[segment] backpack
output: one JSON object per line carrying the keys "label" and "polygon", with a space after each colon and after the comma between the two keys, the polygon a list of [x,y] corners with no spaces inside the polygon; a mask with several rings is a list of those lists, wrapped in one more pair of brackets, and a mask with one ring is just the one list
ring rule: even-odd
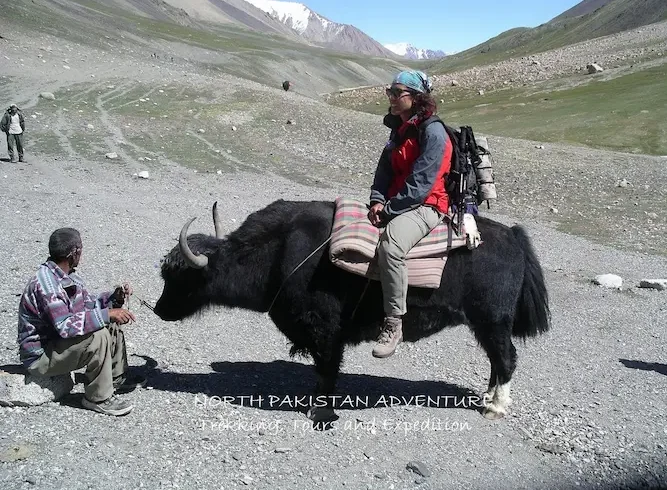
{"label": "backpack", "polygon": [[463,213],[478,214],[478,206],[485,201],[490,209],[490,200],[497,198],[491,163],[491,155],[487,146],[478,145],[473,130],[470,126],[462,126],[458,129],[452,127],[443,122],[437,115],[433,115],[421,123],[418,127],[418,139],[421,144],[425,129],[430,123],[438,122],[443,125],[453,147],[450,173],[446,177],[445,188],[449,196],[452,210],[460,219],[456,222],[461,223]]}

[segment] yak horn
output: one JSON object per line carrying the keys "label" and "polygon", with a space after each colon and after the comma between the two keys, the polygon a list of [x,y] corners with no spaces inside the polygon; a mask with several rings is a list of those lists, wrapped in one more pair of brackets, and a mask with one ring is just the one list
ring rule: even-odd
{"label": "yak horn", "polygon": [[184,226],[181,231],[179,239],[179,245],[180,251],[185,261],[190,267],[197,268],[204,268],[208,263],[208,257],[194,254],[189,247],[187,241],[187,232],[190,225],[196,218],[191,218]]}
{"label": "yak horn", "polygon": [[214,227],[215,227],[216,238],[221,239],[224,237],[217,207],[217,201],[216,201],[213,206],[212,212],[213,216]]}

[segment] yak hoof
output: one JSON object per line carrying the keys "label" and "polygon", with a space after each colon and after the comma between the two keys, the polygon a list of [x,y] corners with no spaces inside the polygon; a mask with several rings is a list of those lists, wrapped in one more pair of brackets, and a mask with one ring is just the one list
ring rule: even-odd
{"label": "yak hoof", "polygon": [[483,409],[482,415],[488,420],[498,420],[502,418],[506,415],[506,411],[503,407],[490,403]]}
{"label": "yak hoof", "polygon": [[309,408],[306,415],[314,424],[326,422],[331,422],[337,420],[338,418],[333,409],[329,407],[321,407],[316,406]]}

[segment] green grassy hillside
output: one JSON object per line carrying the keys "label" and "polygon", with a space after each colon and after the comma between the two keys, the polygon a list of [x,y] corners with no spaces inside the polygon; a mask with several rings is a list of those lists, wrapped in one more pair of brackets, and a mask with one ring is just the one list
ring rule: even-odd
{"label": "green grassy hillside", "polygon": [[507,31],[481,44],[463,52],[446,58],[429,66],[430,72],[435,74],[448,72],[474,66],[478,66],[519,56],[523,56],[565,46],[586,40],[627,30],[667,19],[667,0],[612,0],[600,7],[583,15],[573,16],[559,16],[550,21],[535,28],[518,28]]}

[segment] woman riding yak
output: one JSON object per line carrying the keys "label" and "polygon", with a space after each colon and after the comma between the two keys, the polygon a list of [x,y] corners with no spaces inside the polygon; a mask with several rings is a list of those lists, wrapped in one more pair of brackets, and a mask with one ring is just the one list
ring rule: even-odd
{"label": "woman riding yak", "polygon": [[445,186],[445,177],[450,171],[453,146],[442,124],[428,124],[419,138],[417,128],[425,120],[437,112],[436,102],[431,94],[432,84],[427,75],[420,71],[401,71],[386,90],[390,105],[389,113],[384,117],[384,124],[391,129],[391,135],[380,157],[371,189],[369,219],[374,226],[385,227],[378,246],[378,261],[383,294],[383,305],[385,316],[381,333],[372,352],[375,357],[384,358],[393,354],[397,346],[402,340],[402,317],[407,311],[408,272],[405,257],[414,246],[442,221],[449,209],[449,201]]}

